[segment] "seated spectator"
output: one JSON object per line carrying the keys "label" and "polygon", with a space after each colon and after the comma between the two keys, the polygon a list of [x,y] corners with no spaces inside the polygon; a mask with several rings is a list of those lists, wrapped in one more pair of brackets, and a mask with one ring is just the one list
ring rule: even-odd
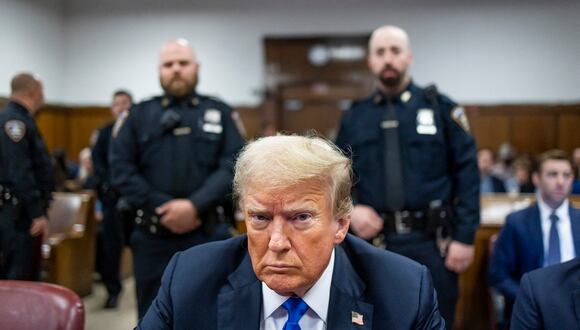
{"label": "seated spectator", "polygon": [[542,329],[549,330],[580,329],[580,310],[579,306],[580,300],[580,257],[571,261],[542,269],[535,270],[523,276],[515,304],[510,328],[514,330],[527,329]]}
{"label": "seated spectator", "polygon": [[535,187],[532,181],[532,163],[529,157],[520,156],[514,161],[513,166],[514,171],[515,179],[517,183],[517,193],[535,193]]}
{"label": "seated spectator", "polygon": [[492,173],[497,177],[503,181],[506,189],[506,191],[516,191],[517,187],[517,183],[515,177],[513,167],[513,162],[517,156],[517,152],[514,146],[507,142],[503,142],[500,146],[497,153],[497,159],[493,167]]}
{"label": "seated spectator", "polygon": [[492,170],[494,163],[494,155],[492,150],[487,148],[481,148],[478,152],[478,165],[480,173],[480,192],[482,195],[492,193],[505,193],[506,189],[502,180],[493,174],[492,175]]}
{"label": "seated spectator", "polygon": [[522,275],[527,272],[539,268],[566,261],[580,255],[580,210],[571,206],[568,199],[571,189],[573,175],[571,163],[566,153],[559,150],[551,150],[541,155],[538,161],[538,169],[533,175],[533,180],[537,190],[537,202],[529,207],[508,215],[506,222],[497,239],[490,263],[489,276],[491,286],[505,297],[505,319],[509,320],[512,308]]}
{"label": "seated spectator", "polygon": [[580,195],[580,148],[575,148],[573,152],[573,164],[575,176],[575,179],[573,183],[572,194]]}

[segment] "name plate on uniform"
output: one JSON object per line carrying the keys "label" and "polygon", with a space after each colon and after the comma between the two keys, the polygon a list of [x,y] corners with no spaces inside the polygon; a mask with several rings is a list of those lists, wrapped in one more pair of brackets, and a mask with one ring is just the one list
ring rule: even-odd
{"label": "name plate on uniform", "polygon": [[382,121],[381,124],[381,128],[385,129],[396,128],[399,126],[399,122],[396,120],[388,120],[386,121]]}
{"label": "name plate on uniform", "polygon": [[222,125],[217,124],[205,123],[204,123],[202,127],[203,131],[206,132],[211,133],[218,134],[222,133],[223,129]]}
{"label": "name plate on uniform", "polygon": [[183,135],[187,135],[191,133],[191,128],[189,127],[178,127],[173,130],[173,134],[177,136]]}

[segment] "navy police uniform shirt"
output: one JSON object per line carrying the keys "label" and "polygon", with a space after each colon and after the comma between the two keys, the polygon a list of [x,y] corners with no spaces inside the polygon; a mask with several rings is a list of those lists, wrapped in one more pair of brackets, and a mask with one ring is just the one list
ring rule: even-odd
{"label": "navy police uniform shirt", "polygon": [[236,125],[235,116],[230,107],[217,99],[193,93],[182,99],[175,99],[167,96],[154,98],[136,105],[131,110],[125,122],[111,143],[111,152],[109,158],[113,184],[130,203],[136,206],[145,207],[151,211],[162,204],[174,198],[190,198],[200,214],[206,211],[227,194],[231,189],[235,156],[245,143]]}
{"label": "navy police uniform shirt", "polygon": [[340,129],[336,142],[339,147],[352,156],[355,175],[355,185],[353,193],[355,203],[369,205],[380,213],[386,211],[385,188],[384,140],[381,125],[388,102],[392,102],[398,118],[398,128],[403,177],[406,210],[424,210],[429,208],[432,201],[439,201],[450,204],[453,208],[453,239],[469,244],[473,241],[474,230],[479,222],[479,175],[477,164],[475,140],[469,131],[469,126],[464,110],[448,98],[434,91],[433,96],[429,97],[427,91],[411,83],[403,92],[389,100],[381,92],[376,92],[370,96],[354,103],[341,120]]}
{"label": "navy police uniform shirt", "polygon": [[41,135],[33,118],[25,107],[14,101],[9,101],[4,109],[0,113],[0,185],[4,186],[11,190],[26,211],[29,220],[45,215],[51,198],[51,194],[55,187],[55,179],[51,160]]}

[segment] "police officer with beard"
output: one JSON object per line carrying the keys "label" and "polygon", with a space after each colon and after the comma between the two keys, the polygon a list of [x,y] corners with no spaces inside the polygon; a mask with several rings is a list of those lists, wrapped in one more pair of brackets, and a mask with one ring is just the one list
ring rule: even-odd
{"label": "police officer with beard", "polygon": [[33,117],[44,103],[42,82],[34,74],[22,73],[15,76],[11,82],[11,96],[6,106],[0,113],[0,279],[27,280],[38,280],[40,267],[34,251],[34,238],[46,232],[48,226],[47,211],[55,185],[53,168],[47,149]]}
{"label": "police officer with beard", "polygon": [[228,227],[220,221],[219,201],[230,192],[232,181],[235,156],[244,143],[237,126],[239,119],[228,105],[212,97],[201,95],[196,92],[198,65],[194,52],[186,40],[178,39],[164,43],[160,53],[159,76],[164,95],[135,105],[111,145],[110,165],[114,185],[131,207],[130,211],[135,223],[130,239],[133,256],[139,317],[144,315],[158,291],[163,270],[174,253],[205,242],[226,238],[230,235]]}
{"label": "police officer with beard", "polygon": [[409,67],[413,59],[407,34],[404,30],[393,26],[384,26],[374,31],[369,42],[368,64],[378,83],[378,90],[368,97],[353,104],[351,109],[342,117],[337,143],[345,152],[352,152],[353,166],[357,180],[353,193],[356,204],[352,213],[351,228],[355,234],[376,244],[420,262],[430,269],[438,297],[440,310],[445,319],[448,329],[452,328],[456,301],[458,295],[457,274],[462,272],[472,263],[474,232],[479,222],[479,175],[476,156],[476,147],[463,109],[445,96],[438,93],[434,86],[422,88],[414,84],[409,73]]}

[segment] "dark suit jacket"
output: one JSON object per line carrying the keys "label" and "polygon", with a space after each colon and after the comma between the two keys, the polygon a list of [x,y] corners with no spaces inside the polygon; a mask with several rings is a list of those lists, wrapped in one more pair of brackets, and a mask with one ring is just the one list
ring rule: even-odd
{"label": "dark suit jacket", "polygon": [[544,329],[548,330],[575,329],[580,329],[580,257],[568,262],[534,271],[523,276],[514,308],[511,326],[511,330],[528,329]]}
{"label": "dark suit jacket", "polygon": [[[262,302],[261,284],[253,271],[247,249],[247,239],[245,235],[222,241],[201,245],[176,254],[167,266],[158,295],[137,329],[260,329]],[[430,275],[426,268],[404,257],[374,247],[349,234],[344,242],[336,248],[334,270],[331,287],[327,325],[328,329],[444,329],[444,322],[439,313]],[[359,326],[352,323],[352,311],[363,314],[364,326]]]}
{"label": "dark suit jacket", "polygon": [[[527,208],[508,215],[506,222],[500,233],[494,248],[489,270],[490,284],[506,297],[507,303],[513,303],[519,286],[519,282],[524,273],[543,267],[544,251],[540,216],[538,204],[534,204]],[[570,207],[569,212],[575,247],[576,255],[580,257],[580,210]]]}
{"label": "dark suit jacket", "polygon": [[505,185],[503,180],[493,175],[490,175],[491,180],[494,193],[505,193],[506,191]]}

